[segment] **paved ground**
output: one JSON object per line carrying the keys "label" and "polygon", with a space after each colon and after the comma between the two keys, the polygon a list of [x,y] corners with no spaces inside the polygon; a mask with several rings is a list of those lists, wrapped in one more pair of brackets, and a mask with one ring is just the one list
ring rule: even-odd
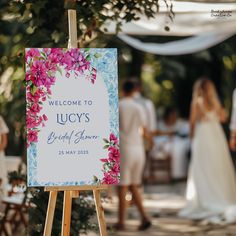
{"label": "paved ground", "polygon": [[[236,224],[232,225],[225,226],[207,225],[202,222],[195,222],[190,220],[186,220],[180,219],[176,215],[178,211],[185,203],[184,196],[185,186],[184,182],[171,185],[167,186],[162,185],[156,186],[151,186],[145,187],[145,199],[144,203],[147,210],[152,219],[153,226],[148,230],[144,232],[139,232],[136,230],[139,224],[139,219],[137,211],[133,206],[128,209],[128,214],[126,224],[126,230],[121,232],[117,232],[111,231],[107,234],[110,236],[140,236],[144,235],[149,236],[215,236],[236,236]],[[106,216],[107,224],[111,225],[116,222],[117,206],[117,200],[115,197],[112,202],[103,203],[106,211]],[[94,236],[99,234],[93,233],[89,233],[88,236]]]}
{"label": "paved ground", "polygon": [[[144,192],[145,192],[144,199],[144,205],[152,219],[152,227],[144,232],[138,232],[137,228],[139,224],[139,214],[134,206],[129,207],[128,211],[125,231],[117,232],[110,230],[108,233],[109,236],[236,236],[236,224],[224,226],[207,225],[202,222],[193,222],[195,221],[181,219],[177,217],[177,213],[185,203],[184,197],[185,185],[184,183],[174,183],[176,184],[168,185],[146,186]],[[106,219],[108,226],[112,226],[117,221],[117,199],[115,196],[111,202],[109,201],[103,203],[106,214]],[[100,233],[88,232],[87,236],[98,236]],[[22,236],[21,232],[18,236]],[[84,234],[79,236],[85,236]]]}

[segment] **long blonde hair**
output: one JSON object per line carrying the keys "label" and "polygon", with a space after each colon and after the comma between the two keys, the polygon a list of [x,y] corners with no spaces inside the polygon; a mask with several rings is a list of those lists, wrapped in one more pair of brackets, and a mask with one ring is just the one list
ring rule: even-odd
{"label": "long blonde hair", "polygon": [[217,112],[221,109],[221,105],[215,86],[211,80],[205,77],[198,79],[195,83],[193,89],[193,93],[192,104],[198,104],[202,110],[202,111],[206,111],[208,109],[213,110]]}

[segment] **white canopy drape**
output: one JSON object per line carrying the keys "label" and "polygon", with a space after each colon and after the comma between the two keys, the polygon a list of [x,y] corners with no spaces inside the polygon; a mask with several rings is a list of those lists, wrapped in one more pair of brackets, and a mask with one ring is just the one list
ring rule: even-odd
{"label": "white canopy drape", "polygon": [[[122,34],[117,36],[126,43],[135,48],[147,52],[162,55],[176,55],[194,53],[216,45],[230,37],[236,33],[236,2],[224,3],[214,3],[205,1],[203,2],[194,2],[172,1],[173,5],[173,10],[175,13],[175,17],[173,23],[169,19],[167,10],[165,4],[161,4],[160,11],[156,18],[148,19],[141,15],[140,20],[127,23],[124,23],[122,27]],[[161,44],[153,42],[151,43],[143,42],[135,38],[134,35],[144,35],[189,36],[193,36],[186,39],[179,40]],[[108,33],[113,34],[115,33],[115,22],[107,22],[106,27],[108,29]],[[167,23],[171,31],[166,31],[164,28]]]}
{"label": "white canopy drape", "polygon": [[132,37],[125,35],[119,35],[118,37],[126,43],[131,46],[139,50],[155,54],[162,55],[179,55],[195,53],[200,51],[211,47],[216,45],[221,42],[234,35],[234,33],[229,32],[225,33],[217,32],[209,32],[211,33],[206,33],[196,36],[195,36],[185,39],[175,41],[166,43],[145,43]]}

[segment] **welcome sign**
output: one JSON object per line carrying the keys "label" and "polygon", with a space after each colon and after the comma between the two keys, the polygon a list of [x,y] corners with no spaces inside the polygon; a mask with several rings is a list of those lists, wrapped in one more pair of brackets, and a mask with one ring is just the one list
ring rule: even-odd
{"label": "welcome sign", "polygon": [[28,186],[68,186],[83,185],[106,184],[118,184],[120,177],[120,158],[118,136],[118,90],[117,67],[117,49],[80,49],[76,48],[72,49],[51,48],[31,48],[26,50],[25,54],[26,72],[26,103],[27,147],[28,175]]}

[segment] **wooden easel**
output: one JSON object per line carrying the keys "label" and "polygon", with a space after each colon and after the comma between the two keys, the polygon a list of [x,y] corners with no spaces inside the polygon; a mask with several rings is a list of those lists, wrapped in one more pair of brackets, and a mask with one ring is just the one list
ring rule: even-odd
{"label": "wooden easel", "polygon": [[[100,192],[103,190],[107,190],[109,186],[103,185],[96,185],[92,186],[61,186],[45,187],[45,191],[49,191],[50,192],[48,205],[46,218],[44,230],[44,236],[51,236],[54,215],[58,191],[63,191],[64,193],[63,211],[61,236],[69,236],[70,234],[71,213],[72,201],[73,198],[79,198],[79,191],[92,191],[94,197],[97,215],[100,232],[100,236],[107,236],[106,226],[104,212],[101,202]],[[77,48],[77,29],[76,10],[68,10],[69,30],[69,37],[68,48]]]}

